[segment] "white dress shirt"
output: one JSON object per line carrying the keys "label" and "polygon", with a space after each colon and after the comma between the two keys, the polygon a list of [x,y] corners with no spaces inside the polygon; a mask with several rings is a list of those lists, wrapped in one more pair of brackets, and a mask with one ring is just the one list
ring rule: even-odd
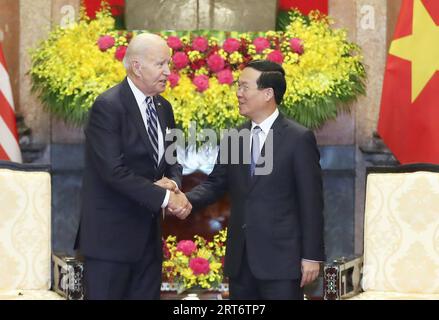
{"label": "white dress shirt", "polygon": [[[146,129],[144,134],[148,135],[148,129],[147,114],[146,109],[147,111],[146,98],[147,96],[139,89],[136,86],[128,76],[127,78],[128,83],[133,93],[139,109]],[[158,142],[158,162],[160,163],[161,159],[164,154],[164,142],[162,130],[158,117],[157,116]],[[169,199],[170,195],[170,191],[166,189],[166,195],[163,202],[161,207],[164,208],[167,206]],[[175,181],[173,181],[176,185]],[[156,108],[157,110],[157,105]]]}
{"label": "white dress shirt", "polygon": [[[252,121],[251,132],[252,134],[254,127],[258,126],[262,129],[261,130],[258,134],[260,143],[259,144],[259,148],[260,148],[259,152],[261,152],[270,129],[277,118],[279,114],[279,112],[277,108],[276,108],[274,112],[268,117],[260,123],[258,125],[256,122]],[[250,138],[250,152],[251,150],[252,142],[252,138],[253,136],[251,133]]]}

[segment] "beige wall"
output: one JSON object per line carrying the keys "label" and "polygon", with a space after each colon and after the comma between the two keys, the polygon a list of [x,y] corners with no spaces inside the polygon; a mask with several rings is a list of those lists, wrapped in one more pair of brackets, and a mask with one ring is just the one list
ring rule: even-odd
{"label": "beige wall", "polygon": [[35,48],[40,41],[46,39],[49,32],[54,24],[59,24],[61,20],[68,15],[68,8],[63,6],[70,5],[75,11],[75,15],[78,12],[80,0],[19,0],[20,39],[19,50],[19,71],[20,93],[20,105],[19,109],[25,119],[25,123],[32,131],[32,138],[34,143],[41,144],[45,144],[51,142],[51,117],[43,108],[40,102],[35,95],[31,93],[31,85],[30,78],[27,74],[31,65],[29,51],[31,48]]}
{"label": "beige wall", "polygon": [[244,1],[226,0],[126,0],[126,14],[125,21],[128,29],[167,30],[191,30],[206,29],[240,31],[261,31],[274,29],[276,20],[277,0],[248,0]]}
{"label": "beige wall", "polygon": [[[356,122],[355,138],[357,146],[366,145],[370,143],[373,133],[376,129],[379,112],[382,86],[385,64],[387,53],[386,47],[387,39],[388,7],[386,2],[381,0],[356,0],[358,17],[357,22],[357,42],[363,49],[364,60],[368,76],[366,91],[366,96],[361,97],[356,104]],[[356,147],[355,214],[355,253],[362,253],[363,247],[363,233],[365,186],[365,163],[363,153]]]}
{"label": "beige wall", "polygon": [[[343,113],[338,116],[337,119],[326,122],[323,127],[316,131],[316,137],[319,145],[351,145],[355,143],[355,121],[356,105],[354,102],[352,105],[351,114]],[[350,41],[356,41],[356,26],[357,14],[355,1],[337,0],[329,0],[329,14],[335,21],[334,28],[343,28],[347,30]]]}
{"label": "beige wall", "polygon": [[26,125],[32,130],[32,135],[34,143],[45,143],[49,142],[50,135],[49,114],[43,111],[41,104],[35,96],[31,94],[31,84],[29,76],[27,74],[31,65],[30,61],[29,50],[37,45],[38,42],[46,38],[50,28],[51,0],[20,0],[20,48],[19,52],[20,102],[20,111],[24,116]]}

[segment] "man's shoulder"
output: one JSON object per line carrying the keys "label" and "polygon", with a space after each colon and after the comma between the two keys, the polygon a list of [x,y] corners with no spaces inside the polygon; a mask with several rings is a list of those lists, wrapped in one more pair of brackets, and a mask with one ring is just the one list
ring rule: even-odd
{"label": "man's shoulder", "polygon": [[282,120],[284,125],[288,130],[290,132],[300,136],[313,131],[308,128],[302,125],[296,121],[292,119],[284,117],[283,118]]}
{"label": "man's shoulder", "polygon": [[102,93],[96,98],[95,103],[94,103],[92,108],[98,108],[104,104],[106,109],[110,108],[114,110],[116,110],[122,107],[121,95],[121,91],[127,88],[123,88],[123,82],[120,83],[108,89]]}
{"label": "man's shoulder", "polygon": [[112,101],[116,99],[120,99],[120,97],[119,96],[123,86],[123,82],[120,83],[108,89],[99,95],[96,100],[108,101]]}
{"label": "man's shoulder", "polygon": [[172,109],[172,105],[171,104],[166,98],[161,95],[157,95],[156,98],[157,102],[162,105],[164,106]]}

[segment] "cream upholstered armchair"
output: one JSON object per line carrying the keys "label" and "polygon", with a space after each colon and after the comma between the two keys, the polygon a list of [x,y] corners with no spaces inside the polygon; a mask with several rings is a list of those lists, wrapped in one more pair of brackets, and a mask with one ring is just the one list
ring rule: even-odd
{"label": "cream upholstered armchair", "polygon": [[324,299],[396,299],[439,299],[439,166],[427,164],[414,164],[390,168],[368,168],[367,173],[364,225],[364,256],[351,259],[338,259],[324,267]]}
{"label": "cream upholstered armchair", "polygon": [[51,177],[47,166],[25,165],[0,160],[0,296],[0,300],[11,299],[82,299],[82,264],[70,257],[62,256],[53,256],[54,261],[53,266],[54,281],[51,281],[51,265]]}

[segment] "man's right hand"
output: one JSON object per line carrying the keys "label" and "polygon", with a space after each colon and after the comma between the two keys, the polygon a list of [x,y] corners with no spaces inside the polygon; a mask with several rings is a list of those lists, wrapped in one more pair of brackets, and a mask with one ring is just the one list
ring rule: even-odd
{"label": "man's right hand", "polygon": [[171,192],[167,208],[170,213],[180,219],[183,220],[191,213],[192,207],[192,206],[188,200],[183,192],[179,192],[177,193]]}
{"label": "man's right hand", "polygon": [[179,190],[177,184],[172,180],[166,177],[163,177],[163,178],[153,183],[163,188],[177,193]]}

